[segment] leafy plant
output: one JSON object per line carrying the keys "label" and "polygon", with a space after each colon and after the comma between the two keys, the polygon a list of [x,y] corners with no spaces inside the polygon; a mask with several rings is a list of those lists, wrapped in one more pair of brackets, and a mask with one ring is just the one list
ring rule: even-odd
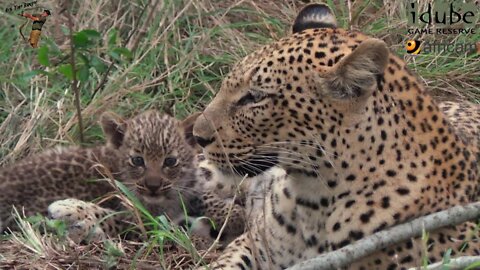
{"label": "leafy plant", "polygon": [[125,254],[121,247],[109,240],[108,240],[104,242],[105,248],[105,252],[104,256],[105,256],[106,267],[107,269],[111,269],[117,266],[118,262],[119,261],[121,257],[125,256]]}

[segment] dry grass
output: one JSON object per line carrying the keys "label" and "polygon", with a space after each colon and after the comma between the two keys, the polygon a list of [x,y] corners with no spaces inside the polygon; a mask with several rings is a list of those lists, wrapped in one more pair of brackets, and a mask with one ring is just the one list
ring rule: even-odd
{"label": "dry grass", "polygon": [[[49,48],[51,66],[46,68],[39,63],[36,50],[28,47],[18,33],[18,27],[24,22],[21,17],[3,12],[4,8],[0,6],[0,36],[0,165],[9,163],[28,155],[59,144],[76,144],[79,139],[78,121],[75,115],[74,97],[69,81],[56,72],[57,66],[68,63],[69,47],[67,16],[71,11],[74,30],[94,29],[101,33],[101,42],[86,52],[87,56],[94,56],[103,61],[108,69],[100,71],[89,69],[89,80],[79,83],[81,105],[84,124],[86,145],[102,140],[101,130],[95,124],[100,113],[106,110],[113,110],[127,117],[150,108],[155,108],[169,112],[181,118],[192,112],[201,110],[211,99],[230,66],[247,54],[262,45],[278,39],[288,33],[290,23],[299,9],[310,1],[291,0],[287,1],[217,0],[155,0],[117,1],[97,0],[70,1],[69,6],[53,0],[38,0],[41,6],[51,9],[53,13],[44,27],[41,43]],[[392,49],[402,55],[412,69],[417,73],[436,96],[443,99],[467,99],[478,102],[480,95],[480,60],[478,56],[443,53],[419,56],[415,58],[405,54],[403,47],[406,40],[432,37],[413,37],[406,34],[405,8],[401,1],[382,0],[360,1],[331,1],[325,1],[334,7],[341,26],[361,30],[386,41]],[[20,240],[22,236],[4,241],[0,244],[0,268],[35,269],[85,269],[106,267],[106,248],[101,245],[76,246],[36,235],[44,250],[40,254],[29,249]],[[166,261],[154,252],[142,259],[142,269],[162,265],[177,268],[188,260],[185,253],[169,249],[173,255]],[[132,259],[144,245],[140,243],[121,242],[119,248],[125,255],[118,257],[117,268],[128,268]],[[112,46],[124,47],[131,51],[133,58],[116,60],[110,55]],[[447,37],[451,40],[480,40],[480,34],[467,37]],[[40,69],[52,72],[51,76],[42,75],[31,71]],[[119,37],[110,44],[115,31]],[[28,25],[23,32],[28,35]]]}
{"label": "dry grass", "polygon": [[[109,67],[108,72],[99,72],[91,69],[89,80],[80,84],[82,114],[85,120],[86,143],[98,141],[101,137],[99,128],[95,126],[98,114],[106,110],[114,110],[128,116],[150,108],[158,108],[182,117],[191,112],[201,110],[212,97],[230,66],[245,55],[261,45],[279,39],[289,31],[289,25],[296,13],[307,1],[253,1],[241,0],[217,1],[197,0],[155,1],[139,0],[135,2],[118,1],[119,6],[107,0],[75,2],[67,11],[58,1],[43,0],[41,5],[50,8],[54,12],[44,28],[41,44],[49,46],[51,67],[46,69],[53,72],[57,64],[68,63],[69,41],[65,34],[68,30],[67,19],[68,10],[72,10],[74,30],[94,29],[102,33],[102,43],[89,50],[89,54],[98,57]],[[59,144],[69,144],[78,142],[79,135],[73,95],[69,81],[57,74],[53,76],[33,75],[30,71],[45,68],[38,63],[36,50],[29,48],[20,38],[16,28],[25,21],[13,14],[1,14],[0,21],[3,25],[11,25],[0,30],[2,41],[0,48],[0,130],[2,135],[0,139],[0,163],[7,163],[31,153]],[[479,96],[480,73],[478,56],[454,55],[445,52],[414,58],[405,54],[404,58],[435,94],[449,98],[466,98],[477,100]],[[407,39],[416,38],[406,34],[405,7],[398,2],[385,0],[386,5],[378,1],[356,1],[347,8],[344,1],[326,1],[337,6],[336,13],[342,26],[361,30],[383,39],[390,45],[392,50],[404,55],[404,44]],[[132,51],[133,59],[117,62],[109,56],[108,39],[114,30],[118,31],[118,38],[115,43]],[[478,40],[480,34],[469,37],[449,37],[458,40]]]}
{"label": "dry grass", "polygon": [[[102,243],[92,243],[88,245],[77,245],[73,243],[68,243],[57,241],[52,235],[41,235],[42,247],[42,253],[35,252],[19,238],[13,238],[8,240],[4,240],[0,247],[0,269],[98,269],[109,268],[108,265],[115,269],[161,269],[167,267],[170,269],[186,269],[193,267],[194,263],[190,253],[171,245],[163,246],[163,252],[168,255],[162,256],[158,250],[149,250],[148,245],[144,243],[135,242],[124,240],[118,240]],[[214,252],[206,256],[204,260],[209,261],[215,258],[218,255]]]}

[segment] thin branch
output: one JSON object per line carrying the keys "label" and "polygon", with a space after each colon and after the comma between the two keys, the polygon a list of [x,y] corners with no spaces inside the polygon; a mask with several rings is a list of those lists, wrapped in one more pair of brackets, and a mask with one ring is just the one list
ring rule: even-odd
{"label": "thin branch", "polygon": [[70,10],[67,10],[68,23],[69,31],[70,46],[71,50],[70,55],[70,60],[72,68],[72,75],[73,79],[72,84],[72,89],[74,93],[75,99],[75,106],[77,111],[77,115],[79,128],[79,136],[80,144],[84,144],[83,128],[83,124],[81,110],[80,97],[80,93],[78,87],[78,83],[76,74],[75,51],[75,47],[73,39],[73,19]]}
{"label": "thin branch", "polygon": [[92,101],[95,97],[97,93],[105,84],[108,78],[108,76],[115,63],[113,60],[108,67],[105,73],[104,73],[100,82],[94,90],[90,98],[90,101]]}
{"label": "thin branch", "polygon": [[465,206],[458,206],[439,212],[415,219],[411,221],[374,234],[364,238],[352,244],[335,251],[327,253],[311,259],[307,260],[288,268],[290,270],[309,270],[335,269],[344,267],[379,250],[407,240],[421,236],[423,231],[433,231],[443,227],[461,224],[467,221],[480,218],[480,202],[476,202]]}

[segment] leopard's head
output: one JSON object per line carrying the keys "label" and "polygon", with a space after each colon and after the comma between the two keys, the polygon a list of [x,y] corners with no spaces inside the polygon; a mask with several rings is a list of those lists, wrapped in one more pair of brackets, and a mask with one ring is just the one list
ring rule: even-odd
{"label": "leopard's head", "polygon": [[113,113],[104,113],[101,118],[101,124],[107,139],[107,145],[120,151],[122,158],[118,178],[155,214],[176,213],[182,205],[179,194],[181,194],[184,203],[188,203],[195,195],[195,190],[192,189],[195,183],[195,169],[194,165],[196,156],[195,142],[192,136],[193,122],[199,114],[194,114],[181,122],[170,116],[156,111],[148,111],[129,119],[125,119]]}
{"label": "leopard's head", "polygon": [[225,78],[217,95],[197,120],[194,127],[194,134],[199,144],[203,147],[207,158],[226,171],[232,171],[238,174],[256,175],[277,164],[287,168],[314,172],[319,170],[317,163],[329,152],[334,153],[341,142],[331,142],[339,130],[347,128],[366,120],[365,111],[368,101],[376,89],[389,59],[389,51],[383,41],[367,37],[363,34],[336,28],[336,20],[327,6],[320,4],[308,6],[300,12],[293,26],[293,34],[255,52],[236,65]]}

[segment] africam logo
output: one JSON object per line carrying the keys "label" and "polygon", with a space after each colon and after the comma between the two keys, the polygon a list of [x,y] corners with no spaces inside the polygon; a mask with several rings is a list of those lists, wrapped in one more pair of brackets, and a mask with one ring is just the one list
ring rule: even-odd
{"label": "africam logo", "polygon": [[407,53],[413,55],[417,55],[423,52],[427,54],[430,53],[438,53],[442,52],[459,53],[472,53],[476,52],[480,54],[480,42],[472,43],[448,43],[428,42],[424,42],[417,40],[407,40],[405,46]]}
{"label": "africam logo", "polygon": [[408,40],[406,43],[406,50],[408,54],[412,54],[415,55],[419,54],[421,50],[420,45],[421,47],[421,41],[417,40]]}
{"label": "africam logo", "polygon": [[[5,8],[5,12],[10,13],[15,13],[18,15],[26,18],[26,20],[19,28],[19,32],[24,41],[27,41],[23,33],[23,28],[32,20],[32,27],[29,36],[28,42],[32,48],[38,48],[39,39],[40,41],[41,31],[43,26],[47,20],[51,13],[50,9],[44,7],[38,6],[38,1],[33,1],[28,3],[14,4]],[[36,11],[37,13],[32,14],[31,11]]]}
{"label": "africam logo", "polygon": [[[407,13],[408,25],[412,27],[408,29],[408,34],[475,34],[476,32],[475,25],[479,18],[478,7],[473,3],[463,3],[463,1],[451,1],[439,0],[432,3],[427,3],[426,5],[422,5],[416,2],[408,3],[407,6]],[[453,25],[457,25],[460,27],[450,27]],[[420,11],[418,10],[424,8]]]}

